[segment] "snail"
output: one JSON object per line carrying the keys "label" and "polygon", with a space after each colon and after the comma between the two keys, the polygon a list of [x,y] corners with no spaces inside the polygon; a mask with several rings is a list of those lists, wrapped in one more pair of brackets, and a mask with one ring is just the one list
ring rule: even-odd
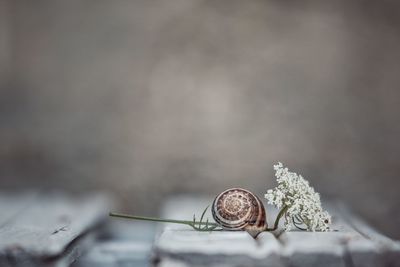
{"label": "snail", "polygon": [[224,191],[216,196],[213,202],[211,210],[215,222],[203,221],[204,216],[208,207],[203,212],[201,216],[200,221],[196,221],[195,215],[193,221],[187,220],[183,220],[165,219],[130,215],[117,213],[109,213],[110,216],[130,219],[182,224],[187,225],[198,231],[210,231],[227,230],[232,231],[239,230],[243,230],[247,232],[255,239],[262,231],[274,231],[277,227],[279,219],[284,213],[279,214],[272,229],[268,229],[267,226],[266,214],[264,206],[259,198],[249,191],[241,188],[232,188]]}
{"label": "snail", "polygon": [[250,234],[254,238],[256,238],[258,234],[266,230],[267,228],[266,214],[264,206],[259,198],[249,191],[241,188],[230,188],[217,195],[214,200],[211,208],[213,217],[216,223],[221,226],[225,230],[244,230]]}

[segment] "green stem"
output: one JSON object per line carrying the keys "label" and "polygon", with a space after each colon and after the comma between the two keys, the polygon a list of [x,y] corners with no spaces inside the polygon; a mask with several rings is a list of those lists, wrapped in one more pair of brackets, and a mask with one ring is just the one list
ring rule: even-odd
{"label": "green stem", "polygon": [[[208,222],[201,222],[203,221],[196,222],[187,220],[183,220],[165,219],[152,217],[138,216],[131,215],[118,213],[114,213],[110,212],[109,216],[122,218],[129,219],[140,220],[158,222],[170,223],[187,225],[192,227],[196,229],[197,230],[201,230],[200,225],[206,225],[205,231],[207,231],[207,228],[210,227],[214,229],[216,227],[220,227],[220,225],[216,223]],[[284,206],[279,212],[275,220],[273,228],[268,228],[264,231],[275,231],[278,227],[279,222],[281,218],[286,212],[289,207],[288,206]],[[196,227],[196,223],[199,226],[199,227]]]}
{"label": "green stem", "polygon": [[280,219],[286,212],[289,207],[288,206],[284,206],[280,211],[277,216],[274,223],[274,227],[272,228],[267,228],[266,231],[275,231],[278,227],[278,226]]}
{"label": "green stem", "polygon": [[[117,213],[111,213],[113,212],[109,213],[109,216],[122,218],[129,219],[140,220],[158,222],[173,223],[178,224],[182,224],[192,226],[194,221],[182,220],[165,219],[152,217],[137,216],[125,214]],[[209,226],[219,226],[218,224],[210,222],[195,222],[195,224],[206,225],[206,224]]]}

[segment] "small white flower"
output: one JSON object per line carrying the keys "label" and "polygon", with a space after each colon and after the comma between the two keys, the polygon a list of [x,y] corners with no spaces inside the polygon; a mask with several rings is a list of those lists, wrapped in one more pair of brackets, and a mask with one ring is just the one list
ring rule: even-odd
{"label": "small white flower", "polygon": [[284,168],[283,164],[279,162],[278,164],[274,165],[275,175],[277,179],[278,185],[276,188],[268,190],[265,196],[269,204],[276,206],[279,209],[285,206],[287,207],[285,215],[285,230],[288,231],[296,227],[304,227],[309,231],[329,231],[329,227],[331,220],[329,213],[323,210],[321,205],[320,196],[309,184],[302,176],[288,170],[288,168]]}

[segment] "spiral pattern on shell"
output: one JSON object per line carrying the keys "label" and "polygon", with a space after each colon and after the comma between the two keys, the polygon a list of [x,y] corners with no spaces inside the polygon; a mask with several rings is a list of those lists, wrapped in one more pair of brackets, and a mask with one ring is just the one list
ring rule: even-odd
{"label": "spiral pattern on shell", "polygon": [[265,208],[259,198],[249,191],[241,188],[232,188],[220,193],[215,199],[212,206],[212,214],[215,221],[225,230],[245,230],[255,237],[267,228]]}

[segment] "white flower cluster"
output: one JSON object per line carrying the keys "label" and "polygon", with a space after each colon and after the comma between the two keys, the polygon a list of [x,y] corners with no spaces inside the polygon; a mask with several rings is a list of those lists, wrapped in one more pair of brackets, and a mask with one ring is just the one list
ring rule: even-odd
{"label": "white flower cluster", "polygon": [[324,211],[322,208],[319,194],[310,186],[308,181],[301,176],[293,172],[289,172],[288,168],[284,168],[283,164],[279,162],[277,165],[274,165],[275,175],[277,179],[278,185],[276,188],[268,190],[265,196],[269,204],[275,205],[279,209],[287,207],[285,215],[285,230],[291,230],[295,226],[300,229],[305,226],[307,231],[329,231],[329,225],[331,222],[331,218],[328,212]]}

